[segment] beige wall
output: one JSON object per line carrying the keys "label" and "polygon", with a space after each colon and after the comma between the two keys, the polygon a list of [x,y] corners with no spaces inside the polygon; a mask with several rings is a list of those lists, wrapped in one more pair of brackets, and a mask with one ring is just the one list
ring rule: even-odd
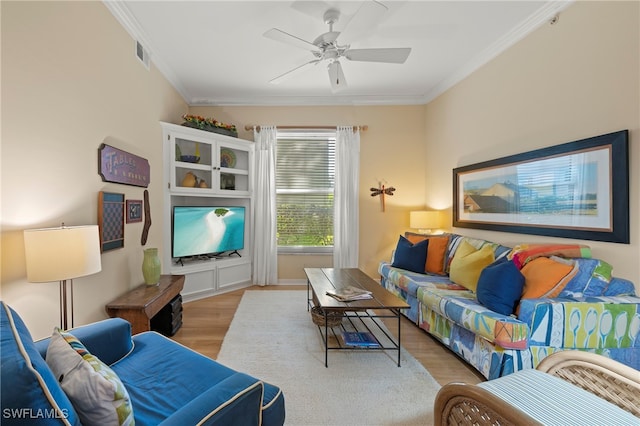
{"label": "beige wall", "polygon": [[[426,178],[424,160],[427,154],[424,142],[424,116],[425,106],[332,106],[321,107],[192,107],[189,112],[235,124],[239,129],[239,137],[253,140],[253,132],[244,130],[244,125],[279,125],[283,126],[308,125],[369,125],[368,130],[361,133],[360,196],[360,219],[359,266],[372,277],[377,277],[377,267],[380,259],[388,259],[400,233],[408,230],[410,210],[425,209],[424,200]],[[332,267],[332,256],[280,255],[278,264],[280,281],[304,280],[303,267]],[[394,195],[385,197],[386,211],[382,212],[379,197],[371,197],[369,188],[378,186],[379,181],[396,188]]]}
{"label": "beige wall", "polygon": [[[451,206],[452,168],[624,129],[630,129],[630,199],[631,245],[584,241],[592,247],[594,256],[605,259],[614,266],[614,274],[632,280],[640,291],[640,185],[640,37],[638,25],[640,2],[577,2],[561,14],[559,22],[555,26],[545,25],[428,105],[426,110],[427,154],[425,160],[428,191],[425,202],[433,204],[445,201]],[[464,229],[455,229],[459,232],[509,244],[524,242],[549,241],[553,238]]]}
{"label": "beige wall", "polygon": [[[151,183],[149,187],[153,222],[146,247],[160,247],[162,239],[162,186],[162,149],[160,120],[175,121],[188,109],[186,103],[153,66],[148,72],[134,56],[134,41],[101,2],[1,2],[2,70],[1,222],[2,230],[1,297],[22,315],[35,338],[47,336],[58,321],[58,283],[26,283],[22,230],[31,228],[58,226],[63,222],[68,225],[97,224],[98,191],[121,192],[128,198],[142,199],[144,188],[102,182],[97,172],[97,148],[104,142],[148,159],[151,166]],[[74,280],[76,325],[105,318],[104,304],[141,282],[142,247],[140,242],[142,223],[125,225],[125,248],[102,253],[102,273]]]}

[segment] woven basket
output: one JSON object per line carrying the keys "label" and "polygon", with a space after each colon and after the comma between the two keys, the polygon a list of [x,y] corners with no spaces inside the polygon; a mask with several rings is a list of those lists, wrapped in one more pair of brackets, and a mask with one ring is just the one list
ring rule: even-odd
{"label": "woven basket", "polygon": [[[343,317],[343,312],[337,311],[327,311],[327,327],[334,327],[340,325],[342,321]],[[325,320],[324,311],[318,306],[312,307],[310,312],[312,317],[313,323],[319,326],[325,326]]]}

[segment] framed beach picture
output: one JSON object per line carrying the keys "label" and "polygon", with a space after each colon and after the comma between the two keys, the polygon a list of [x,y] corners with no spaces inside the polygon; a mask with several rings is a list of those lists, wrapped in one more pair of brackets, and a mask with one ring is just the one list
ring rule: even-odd
{"label": "framed beach picture", "polygon": [[603,135],[453,169],[453,226],[509,232],[624,243],[629,243],[629,191],[628,130]]}

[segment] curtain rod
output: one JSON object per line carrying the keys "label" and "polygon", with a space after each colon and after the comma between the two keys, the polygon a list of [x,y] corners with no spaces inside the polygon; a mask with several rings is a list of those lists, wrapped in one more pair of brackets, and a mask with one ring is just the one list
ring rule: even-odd
{"label": "curtain rod", "polygon": [[[279,129],[299,129],[304,130],[323,129],[327,129],[334,130],[339,126],[275,126]],[[245,125],[244,128],[247,131],[254,129],[260,133],[260,125]],[[368,130],[368,125],[359,125],[357,126],[353,126],[353,131],[359,130],[364,132]]]}

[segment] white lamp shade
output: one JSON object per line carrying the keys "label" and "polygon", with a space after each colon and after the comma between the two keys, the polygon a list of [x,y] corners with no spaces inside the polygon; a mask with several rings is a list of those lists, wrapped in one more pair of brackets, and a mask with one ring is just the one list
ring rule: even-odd
{"label": "white lamp shade", "polygon": [[67,227],[28,230],[24,230],[25,253],[27,269],[27,281],[32,282],[50,282],[76,278],[93,274],[101,271],[101,261],[98,225],[83,226]]}
{"label": "white lamp shade", "polygon": [[440,227],[440,213],[437,211],[410,211],[410,228],[419,229],[432,229]]}

